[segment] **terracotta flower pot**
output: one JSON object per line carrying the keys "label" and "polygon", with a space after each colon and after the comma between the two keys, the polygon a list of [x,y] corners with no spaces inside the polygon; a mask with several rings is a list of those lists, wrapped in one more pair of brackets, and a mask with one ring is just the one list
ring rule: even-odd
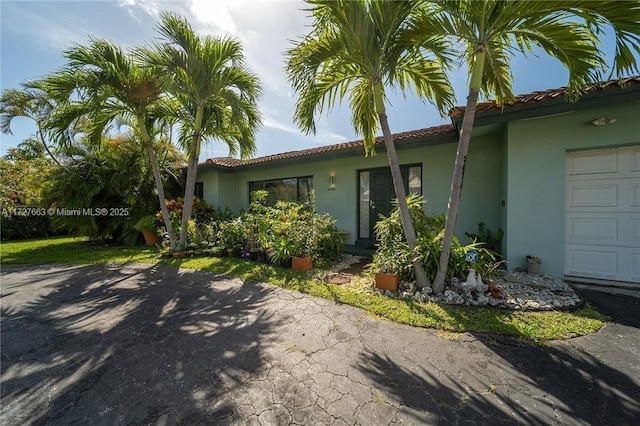
{"label": "terracotta flower pot", "polygon": [[145,240],[146,245],[150,246],[154,246],[160,243],[161,242],[161,238],[154,232],[148,231],[141,231]]}
{"label": "terracotta flower pot", "polygon": [[299,257],[293,256],[292,259],[292,269],[297,271],[304,272],[309,270],[313,268],[313,261],[311,256],[303,257]]}
{"label": "terracotta flower pot", "polygon": [[375,284],[377,288],[384,290],[388,290],[395,293],[398,289],[400,278],[398,274],[375,273]]}

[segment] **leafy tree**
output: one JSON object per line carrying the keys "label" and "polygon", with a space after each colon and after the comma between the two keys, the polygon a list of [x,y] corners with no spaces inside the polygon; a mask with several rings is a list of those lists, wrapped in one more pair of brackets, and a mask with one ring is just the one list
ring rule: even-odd
{"label": "leafy tree", "polygon": [[326,108],[330,110],[336,102],[348,97],[352,114],[352,124],[357,133],[363,136],[366,155],[373,153],[376,134],[381,126],[396,195],[399,202],[404,234],[414,259],[413,264],[420,287],[428,284],[424,269],[415,255],[416,236],[406,201],[406,194],[393,139],[386,113],[386,89],[394,85],[404,93],[413,91],[422,99],[432,101],[442,111],[453,104],[453,94],[443,67],[447,62],[449,53],[442,37],[423,37],[435,31],[417,27],[414,18],[419,3],[410,1],[318,0],[310,2],[314,20],[311,32],[296,43],[286,54],[287,60],[286,69],[290,80],[298,96],[294,118],[299,127],[307,134],[315,132],[315,116]]}
{"label": "leafy tree", "polygon": [[142,59],[163,72],[168,91],[176,102],[172,113],[180,125],[179,144],[189,153],[184,202],[178,250],[184,250],[187,240],[187,223],[191,216],[199,156],[202,142],[211,139],[217,139],[226,143],[232,155],[240,154],[242,159],[255,153],[254,135],[262,121],[257,106],[261,92],[258,78],[246,67],[241,46],[238,41],[229,38],[199,37],[185,19],[173,13],[163,12],[158,29],[163,41],[139,52]]}
{"label": "leafy tree", "polygon": [[41,206],[41,198],[42,186],[50,170],[54,168],[52,160],[45,155],[45,149],[39,140],[27,139],[14,148],[10,148],[5,156],[0,158],[0,168],[2,172],[0,176],[0,190],[3,208],[18,206]]}
{"label": "leafy tree", "polygon": [[[141,152],[139,140],[130,133],[121,133],[106,139],[101,145],[92,144],[85,146],[74,159],[64,164],[48,176],[43,194],[45,206],[64,210],[91,209],[94,213],[103,208],[102,213],[91,215],[86,214],[74,215],[56,215],[54,219],[59,228],[64,228],[73,234],[89,236],[95,238],[111,238],[120,243],[135,244],[139,238],[139,232],[134,228],[137,221],[143,216],[155,213],[159,206],[154,193],[154,178],[145,156]],[[176,166],[176,160],[181,160],[181,155],[175,153],[158,164],[164,179],[172,180],[166,171]]]}
{"label": "leafy tree", "polygon": [[60,163],[56,157],[52,152],[44,136],[45,131],[44,126],[56,104],[43,87],[41,81],[34,81],[23,84],[23,89],[5,89],[0,96],[0,131],[4,134],[12,134],[10,124],[17,117],[23,117],[32,119],[37,125],[36,139],[54,162],[59,165]]}
{"label": "leafy tree", "polygon": [[510,59],[514,53],[531,54],[534,47],[540,47],[549,55],[558,59],[569,71],[567,94],[569,101],[575,100],[586,86],[601,79],[606,62],[598,37],[606,26],[610,25],[615,33],[616,41],[614,72],[619,76],[629,72],[638,72],[636,55],[640,52],[640,1],[552,1],[460,0],[454,1],[422,2],[422,8],[416,15],[416,24],[430,39],[434,33],[444,35],[460,47],[459,60],[467,64],[469,71],[469,92],[460,133],[447,214],[443,248],[434,285],[434,292],[443,292],[450,249],[457,217],[465,164],[475,116],[476,105],[480,92],[487,96],[494,96],[498,103],[503,104],[514,100]]}
{"label": "leafy tree", "polygon": [[87,46],[77,45],[65,52],[68,63],[64,69],[46,79],[47,86],[60,102],[49,125],[61,132],[66,132],[79,120],[83,120],[86,141],[97,146],[103,142],[103,135],[115,122],[123,117],[129,120],[145,150],[153,172],[158,199],[168,233],[171,247],[175,248],[175,237],[166,207],[163,182],[154,145],[154,129],[169,126],[164,117],[171,117],[171,104],[164,94],[165,89],[163,80],[154,68],[140,62],[131,54],[124,51],[112,42],[92,38]]}

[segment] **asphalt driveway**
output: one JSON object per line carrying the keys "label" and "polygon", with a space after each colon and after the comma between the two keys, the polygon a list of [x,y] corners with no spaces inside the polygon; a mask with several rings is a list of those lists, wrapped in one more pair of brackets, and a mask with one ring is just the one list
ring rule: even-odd
{"label": "asphalt driveway", "polygon": [[[636,424],[640,416],[640,330],[634,320],[609,325],[595,335],[554,343],[545,348],[520,344],[505,338],[469,335],[440,337],[436,331],[416,329],[371,318],[359,309],[262,284],[208,273],[145,265],[73,267],[52,265],[3,268],[1,278],[1,425],[50,424],[154,424],[287,424],[376,425],[399,424]],[[616,303],[635,303],[633,299],[623,298]]]}

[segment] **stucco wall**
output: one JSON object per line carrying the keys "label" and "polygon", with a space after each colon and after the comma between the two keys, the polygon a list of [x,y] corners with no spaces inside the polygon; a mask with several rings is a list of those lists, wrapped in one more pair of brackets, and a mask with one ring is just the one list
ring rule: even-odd
{"label": "stucco wall", "polygon": [[219,172],[212,170],[203,170],[199,170],[196,181],[203,183],[203,199],[210,203],[216,207],[218,207],[219,203],[218,178]]}
{"label": "stucco wall", "polygon": [[[559,277],[564,276],[565,210],[565,160],[567,151],[627,145],[640,143],[640,103],[636,102],[528,120],[515,121],[508,124],[507,170],[506,175],[508,180],[506,225],[509,229],[505,241],[509,267],[513,268],[523,264],[527,255],[535,255],[542,258],[541,272]],[[596,127],[590,122],[599,117],[615,117],[617,122],[609,126]]]}
{"label": "stucco wall", "polygon": [[[337,227],[350,231],[347,242],[352,244],[357,236],[357,170],[388,166],[386,152],[379,152],[377,156],[365,158],[362,154],[322,161],[307,161],[276,167],[262,167],[229,174],[206,171],[199,173],[198,181],[203,181],[205,199],[216,206],[228,206],[236,212],[248,206],[248,183],[253,181],[313,175],[318,211],[329,213],[336,221]],[[475,232],[479,221],[485,222],[490,229],[495,230],[500,226],[501,174],[501,156],[502,134],[474,138],[471,144],[467,165],[457,229],[457,233],[465,241],[464,232]],[[398,150],[400,164],[422,164],[422,176],[423,194],[427,200],[426,208],[429,213],[445,213],[447,205],[456,147],[454,143]],[[336,175],[336,190],[328,191],[330,174]],[[208,189],[213,184],[217,189]]]}

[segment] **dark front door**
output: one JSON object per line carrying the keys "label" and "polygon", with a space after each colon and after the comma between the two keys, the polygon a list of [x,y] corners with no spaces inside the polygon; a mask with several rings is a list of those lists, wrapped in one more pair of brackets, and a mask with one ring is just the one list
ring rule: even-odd
{"label": "dark front door", "polygon": [[[387,166],[383,168],[360,170],[358,173],[359,196],[358,213],[358,240],[364,244],[369,244],[375,240],[374,226],[379,219],[380,214],[388,216],[392,208],[391,201],[396,197],[391,175],[390,170]],[[400,167],[406,194],[413,193],[422,194],[422,185],[421,164],[413,165],[401,165]]]}
{"label": "dark front door", "polygon": [[386,168],[371,171],[370,180],[370,200],[369,209],[370,239],[375,240],[374,225],[378,220],[380,214],[388,216],[392,208],[391,202],[395,197],[395,192],[390,171]]}

